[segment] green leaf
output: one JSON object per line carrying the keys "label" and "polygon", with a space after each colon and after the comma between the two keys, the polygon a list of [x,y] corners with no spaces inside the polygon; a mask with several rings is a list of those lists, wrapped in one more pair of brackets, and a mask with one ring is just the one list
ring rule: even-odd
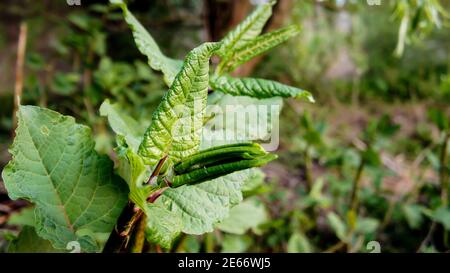
{"label": "green leaf", "polygon": [[80,75],[76,73],[63,73],[57,72],[54,77],[53,79],[50,87],[52,91],[53,92],[57,94],[68,96],[73,94],[77,89],[79,85],[80,81]]}
{"label": "green leaf", "polygon": [[218,53],[223,58],[223,62],[225,62],[229,59],[236,49],[242,47],[255,38],[260,34],[265,24],[272,14],[272,8],[276,1],[269,1],[268,3],[260,5],[243,21],[233,30],[228,33],[222,40],[222,45]]}
{"label": "green leaf", "polygon": [[228,234],[224,234],[222,243],[222,247],[221,252],[224,253],[242,253],[248,250],[248,249],[253,243],[253,239],[249,236],[243,236]]}
{"label": "green leaf", "polygon": [[423,221],[423,217],[422,213],[423,207],[419,205],[413,204],[402,205],[402,210],[405,216],[407,222],[410,228],[414,229],[418,229],[421,225]]}
{"label": "green leaf", "polygon": [[164,74],[164,80],[169,87],[180,70],[182,65],[182,61],[173,59],[167,57],[163,54],[153,38],[128,9],[125,3],[121,0],[110,0],[110,4],[111,3],[118,6],[122,9],[125,20],[128,24],[132,31],[135,42],[140,52],[144,55],[148,57],[148,62],[151,67],[155,70],[160,71]]}
{"label": "green leaf", "polygon": [[300,99],[305,99],[310,102],[314,102],[313,96],[307,91],[297,88],[289,86],[273,81],[263,79],[251,78],[236,78],[228,76],[213,77],[210,83],[212,88],[217,91],[218,91],[235,96],[247,96],[260,99],[276,97],[292,97]]}
{"label": "green leaf", "polygon": [[241,188],[245,180],[252,176],[254,169],[249,169],[237,172],[195,185],[187,186],[183,186],[173,189],[171,188],[165,191],[161,197],[155,203],[166,208],[176,214],[182,219],[183,227],[182,232],[190,234],[195,234],[199,235],[204,233],[213,231],[213,227],[215,223],[222,220],[227,217],[231,207],[242,201],[242,197]]}
{"label": "green leaf", "polygon": [[244,193],[244,196],[249,196],[255,194],[255,193],[264,183],[265,173],[260,170],[261,169],[255,168],[255,172],[254,172],[253,176],[246,180],[242,188],[242,192]]}
{"label": "green leaf", "polygon": [[363,234],[370,234],[376,232],[377,229],[380,223],[377,219],[373,218],[358,218],[358,219],[356,223],[356,227],[355,231],[360,233]]}
{"label": "green leaf", "polygon": [[[201,149],[205,149],[213,146],[248,141],[260,141],[265,142],[271,139],[271,135],[276,135],[278,131],[272,132],[277,128],[270,125],[277,126],[282,105],[282,99],[278,97],[263,99],[259,99],[243,96],[234,96],[218,92],[213,92],[208,98],[208,105],[213,106],[208,116],[212,117],[207,122],[203,130],[203,136],[201,145]],[[227,123],[228,119],[237,120],[245,120],[245,122],[235,122]]]}
{"label": "green leaf", "polygon": [[35,225],[35,214],[34,207],[28,207],[21,210],[17,213],[12,214],[8,220],[8,225],[25,226],[29,226],[34,227]]}
{"label": "green leaf", "polygon": [[444,131],[450,128],[450,120],[442,110],[436,109],[430,109],[428,112],[428,118],[437,126],[439,130]]}
{"label": "green leaf", "polygon": [[143,182],[149,177],[149,173],[143,162],[142,158],[130,149],[119,143],[119,145],[116,149],[116,152],[119,163],[117,169],[118,173],[127,183],[129,187],[129,199],[142,210],[145,211],[147,207],[147,199],[151,192],[152,188],[149,186],[143,186]]}
{"label": "green leaf", "polygon": [[239,66],[247,62],[257,56],[277,46],[286,41],[292,37],[300,33],[301,28],[297,25],[293,25],[288,27],[277,30],[260,36],[238,48],[227,62],[222,64],[222,71],[229,72],[233,71]]}
{"label": "green leaf", "polygon": [[166,209],[154,204],[149,204],[146,213],[147,217],[146,238],[149,242],[157,244],[166,249],[170,249],[173,241],[181,233],[182,227],[182,221],[178,214],[171,212]]}
{"label": "green leaf", "polygon": [[374,166],[379,166],[381,163],[381,161],[379,153],[372,147],[368,147],[367,149],[362,152],[362,159],[368,164]]}
{"label": "green leaf", "polygon": [[290,253],[310,253],[313,251],[312,246],[308,239],[303,233],[299,232],[294,232],[296,233],[292,234],[288,241],[287,246],[287,252]]}
{"label": "green leaf", "polygon": [[265,209],[263,204],[254,199],[248,199],[235,206],[231,209],[228,217],[216,225],[217,228],[225,232],[241,235],[247,232],[248,229],[257,228],[261,224],[267,221],[268,217]]}
{"label": "green leaf", "polygon": [[54,247],[60,249],[65,248],[67,243],[71,241],[79,241],[83,251],[89,252],[101,250],[101,246],[96,243],[94,236],[99,233],[110,233],[116,221],[127,201],[127,191],[125,185],[121,179],[113,174],[113,165],[108,157],[98,155],[94,149],[94,142],[88,127],[77,124],[72,117],[62,115],[48,109],[31,106],[21,106],[18,113],[19,124],[16,133],[16,137],[10,151],[13,158],[3,170],[2,176],[11,199],[23,198],[35,203],[36,225],[37,234],[43,238],[51,241]]}
{"label": "green leaf", "polygon": [[450,230],[450,210],[449,208],[441,207],[437,209],[432,213],[432,219],[437,222],[442,224],[447,231]]}
{"label": "green leaf", "polygon": [[60,249],[56,249],[52,246],[51,242],[40,237],[36,233],[34,228],[30,226],[25,226],[20,233],[17,239],[11,242],[8,248],[8,253],[62,253],[66,251]]}
{"label": "green leaf", "polygon": [[147,198],[150,194],[152,188],[148,186],[143,186],[143,182],[146,181],[150,174],[144,163],[143,159],[137,154],[137,151],[143,135],[144,129],[138,122],[123,112],[118,104],[112,104],[106,99],[100,107],[100,114],[103,116],[107,116],[109,124],[117,135],[116,140],[117,141],[116,154],[119,163],[117,167],[117,172],[127,183],[129,187],[129,199],[145,212],[147,205]]}
{"label": "green leaf", "polygon": [[119,104],[112,104],[109,100],[105,100],[100,107],[100,115],[108,118],[109,124],[115,133],[124,137],[127,144],[136,153],[142,140],[144,132],[144,127],[135,120],[125,113],[124,113]]}
{"label": "green leaf", "polygon": [[167,154],[172,161],[177,162],[185,157],[194,153],[198,150],[203,123],[203,118],[205,110],[208,90],[209,72],[209,60],[214,51],[218,49],[219,44],[215,43],[206,43],[190,51],[186,59],[182,69],[175,79],[169,90],[164,96],[160,104],[152,116],[152,121],[144,136],[144,139],[139,148],[139,154],[143,157],[146,164],[154,165]]}
{"label": "green leaf", "polygon": [[346,241],[347,237],[346,239],[347,228],[345,224],[342,220],[336,213],[332,212],[331,212],[327,214],[327,219],[329,224],[334,231],[336,235],[340,240],[345,241]]}

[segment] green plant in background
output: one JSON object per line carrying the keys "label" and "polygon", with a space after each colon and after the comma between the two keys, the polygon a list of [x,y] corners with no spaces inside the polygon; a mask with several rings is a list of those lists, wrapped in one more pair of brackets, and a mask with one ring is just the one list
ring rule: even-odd
{"label": "green plant in background", "polygon": [[423,36],[427,35],[435,28],[440,28],[444,26],[448,26],[448,20],[450,15],[441,4],[439,0],[422,1],[420,0],[403,0],[395,2],[395,6],[394,17],[400,20],[400,25],[399,29],[397,46],[395,50],[395,55],[400,56],[403,54],[405,46],[411,40],[424,38]]}
{"label": "green plant in background", "polygon": [[[432,220],[432,222],[429,233],[427,237],[431,237],[437,228],[437,224],[440,224],[443,230],[442,240],[444,247],[448,247],[449,244],[448,233],[450,229],[450,218],[449,195],[450,188],[449,187],[449,179],[450,165],[448,160],[449,148],[448,148],[450,136],[449,130],[450,128],[450,121],[443,111],[438,109],[432,109],[428,111],[428,116],[431,122],[435,125],[439,132],[439,140],[436,146],[438,147],[436,153],[430,152],[427,155],[429,160],[438,173],[439,187],[440,197],[439,201],[433,203],[427,208],[422,210],[423,213]],[[428,238],[422,244],[421,248],[426,246]]]}
{"label": "green plant in background", "polygon": [[[10,250],[27,249],[27,245],[40,238],[48,240],[55,251],[66,248],[71,241],[78,242],[83,252],[99,252],[106,246],[105,251],[124,251],[143,252],[144,240],[168,249],[181,232],[189,234],[202,234],[213,230],[215,224],[227,218],[229,209],[242,201],[242,186],[260,174],[255,168],[277,158],[263,150],[258,144],[246,142],[219,146],[213,140],[209,143],[201,140],[205,118],[215,119],[219,116],[206,117],[206,104],[222,106],[233,96],[245,96],[254,98],[235,97],[248,104],[269,103],[280,103],[275,97],[288,97],[305,98],[313,102],[312,96],[306,91],[267,80],[252,78],[234,78],[226,74],[251,58],[277,45],[298,32],[298,27],[292,27],[259,36],[263,27],[270,16],[274,2],[258,6],[255,11],[220,42],[203,44],[189,52],[184,61],[172,59],[162,54],[154,40],[130,12],[122,1],[115,0],[110,2],[120,7],[127,22],[131,27],[138,49],[148,57],[150,67],[163,73],[169,89],[152,115],[150,126],[145,128],[145,120],[136,120],[124,112],[120,105],[106,100],[100,108],[100,115],[106,116],[116,136],[115,159],[118,167],[114,171],[112,160],[96,152],[89,127],[75,123],[74,119],[45,108],[30,106],[21,106],[17,114],[19,122],[14,143],[11,150],[13,158],[3,171],[2,176],[11,198],[25,198],[34,204],[34,233],[28,229],[19,235]],[[213,76],[209,77],[210,57],[215,54],[219,55],[221,60]],[[99,70],[95,76],[105,87],[121,87],[113,83]],[[245,205],[231,209],[238,215],[247,210]],[[230,231],[230,225],[224,222],[219,225],[221,229]],[[209,86],[215,91],[212,96],[208,96]],[[132,202],[131,211],[126,204],[128,198]],[[108,60],[104,59],[100,66],[108,66]],[[119,233],[111,232],[115,226]]]}
{"label": "green plant in background", "polygon": [[324,138],[325,124],[324,122],[314,122],[312,118],[310,113],[305,111],[301,119],[300,127],[301,133],[300,143],[298,145],[302,146],[304,162],[305,179],[308,187],[308,191],[312,191],[314,180],[312,172],[313,160],[313,155],[318,154],[324,150],[325,142]]}

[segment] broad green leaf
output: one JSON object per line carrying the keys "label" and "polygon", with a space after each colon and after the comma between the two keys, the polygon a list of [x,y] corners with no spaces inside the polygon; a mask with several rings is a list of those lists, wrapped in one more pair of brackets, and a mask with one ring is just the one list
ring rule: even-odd
{"label": "broad green leaf", "polygon": [[377,219],[373,218],[358,218],[357,222],[356,223],[356,227],[355,231],[365,235],[366,234],[370,234],[376,232],[377,229],[380,223]]}
{"label": "broad green leaf", "polygon": [[201,149],[205,149],[214,146],[247,141],[260,141],[267,143],[272,138],[276,138],[278,132],[277,128],[282,104],[282,99],[278,97],[263,99],[258,99],[245,96],[234,96],[218,92],[213,92],[208,98],[208,104],[211,108],[207,115],[213,117],[206,122],[203,133]]}
{"label": "broad green leaf", "polygon": [[247,62],[257,56],[277,46],[286,41],[292,37],[300,33],[301,28],[297,25],[293,25],[288,27],[284,28],[259,36],[236,50],[232,56],[227,62],[222,64],[222,71],[229,72],[233,71],[239,66]]}
{"label": "broad green leaf", "polygon": [[64,96],[68,96],[73,95],[75,91],[76,92],[81,78],[79,74],[75,73],[65,73],[57,72],[54,76],[52,81],[50,85],[50,90],[56,94],[58,94]]}
{"label": "broad green leaf", "polygon": [[67,252],[66,250],[56,249],[52,246],[51,242],[40,237],[36,233],[34,227],[29,226],[25,226],[21,231],[17,239],[11,242],[8,248],[8,253],[62,253]]}
{"label": "broad green leaf", "polygon": [[423,222],[424,218],[422,213],[423,207],[419,205],[413,204],[406,204],[402,206],[402,210],[405,216],[405,218],[410,228],[414,229],[418,229],[421,225]]}
{"label": "broad green leaf", "polygon": [[171,212],[166,209],[154,204],[149,204],[146,213],[147,217],[146,238],[149,242],[157,244],[166,249],[170,248],[175,238],[181,233],[182,227],[182,221],[178,214]]}
{"label": "broad green leaf", "polygon": [[65,248],[67,243],[71,241],[78,241],[85,252],[99,251],[102,247],[94,240],[97,234],[111,232],[116,221],[127,201],[127,192],[124,182],[113,173],[113,164],[107,156],[99,156],[94,149],[94,142],[88,127],[77,124],[72,117],[62,115],[48,109],[32,106],[21,106],[18,113],[19,124],[16,133],[16,137],[10,151],[13,158],[3,170],[2,176],[11,199],[23,198],[35,203],[36,225],[36,231],[39,236],[52,242],[54,247],[60,249]]}
{"label": "broad green leaf", "polygon": [[261,224],[267,221],[268,217],[265,209],[263,204],[254,199],[248,199],[235,206],[231,209],[228,217],[216,225],[217,228],[225,232],[235,234],[242,235],[250,229],[258,227]]}
{"label": "broad green leaf", "polygon": [[432,213],[432,219],[437,222],[442,224],[447,231],[450,230],[450,210],[449,208],[441,207],[437,209]]}
{"label": "broad green leaf", "polygon": [[183,186],[173,189],[171,188],[165,191],[163,195],[155,203],[170,210],[181,218],[183,227],[182,232],[190,234],[195,234],[199,235],[204,233],[213,231],[213,227],[215,223],[220,221],[227,217],[230,208],[242,201],[242,197],[241,188],[245,180],[252,176],[254,169],[248,169],[214,179],[203,183],[190,186]]}
{"label": "broad green leaf", "polygon": [[128,24],[132,31],[135,42],[140,52],[144,55],[148,57],[148,61],[150,66],[155,70],[160,71],[164,74],[164,80],[169,87],[180,70],[182,65],[182,61],[169,58],[164,55],[153,38],[134,16],[128,9],[125,3],[121,0],[110,0],[111,3],[118,6],[122,9],[125,20]]}
{"label": "broad green leaf", "polygon": [[243,192],[245,196],[253,195],[256,190],[262,186],[264,182],[265,174],[261,170],[256,168],[254,173],[253,176],[246,180],[242,188],[242,192]]}
{"label": "broad green leaf", "polygon": [[29,226],[34,227],[35,225],[35,214],[34,207],[28,207],[23,209],[16,213],[12,214],[8,220],[8,225],[25,226]]}
{"label": "broad green leaf", "polygon": [[289,239],[287,245],[287,252],[290,253],[309,253],[313,252],[313,249],[311,244],[307,237],[302,233],[300,232],[295,232]]}
{"label": "broad green leaf", "polygon": [[175,79],[169,90],[164,96],[160,104],[152,116],[152,121],[144,136],[144,139],[139,148],[139,154],[143,157],[146,164],[154,165],[167,154],[172,161],[177,162],[185,157],[194,153],[198,150],[203,123],[203,118],[205,110],[208,90],[209,72],[209,60],[211,56],[218,48],[219,44],[215,43],[205,43],[191,51],[186,58],[182,69]]}
{"label": "broad green leaf", "polygon": [[439,130],[444,131],[446,131],[450,126],[450,121],[449,119],[443,111],[438,109],[430,109],[428,112],[428,118],[437,126]]}
{"label": "broad green leaf", "polygon": [[100,107],[100,115],[108,118],[109,124],[115,133],[124,137],[127,144],[135,152],[137,152],[140,143],[141,143],[144,132],[144,127],[135,120],[125,113],[124,113],[119,104],[112,104],[109,100],[105,100]]}
{"label": "broad green leaf", "polygon": [[265,24],[272,14],[272,8],[276,1],[269,1],[268,3],[260,5],[243,21],[234,29],[225,36],[222,41],[222,45],[218,53],[222,57],[224,58],[224,63],[228,60],[237,48],[240,48],[258,36],[261,32]]}
{"label": "broad green leaf", "polygon": [[146,181],[150,174],[144,163],[142,158],[136,153],[139,145],[142,140],[144,129],[138,122],[123,112],[118,104],[112,104],[106,99],[100,107],[100,114],[107,117],[110,126],[116,134],[117,147],[115,149],[118,161],[117,172],[127,183],[129,187],[129,199],[145,212],[147,205],[146,199],[150,194],[152,188],[148,186],[143,186],[143,182]]}
{"label": "broad green leaf", "polygon": [[292,97],[300,99],[305,99],[310,102],[314,102],[312,95],[307,91],[286,85],[273,81],[263,79],[251,78],[236,78],[228,76],[221,76],[212,78],[210,83],[212,88],[217,91],[218,91],[235,96],[247,96],[260,99],[276,97]]}
{"label": "broad green leaf", "polygon": [[334,231],[336,235],[340,240],[345,241],[347,240],[346,236],[347,232],[347,228],[345,224],[342,220],[336,213],[332,212],[331,212],[327,214],[327,220],[329,224]]}
{"label": "broad green leaf", "polygon": [[222,247],[221,252],[224,253],[242,253],[246,251],[253,243],[253,239],[249,236],[236,235],[228,234],[224,234],[222,244],[221,242]]}

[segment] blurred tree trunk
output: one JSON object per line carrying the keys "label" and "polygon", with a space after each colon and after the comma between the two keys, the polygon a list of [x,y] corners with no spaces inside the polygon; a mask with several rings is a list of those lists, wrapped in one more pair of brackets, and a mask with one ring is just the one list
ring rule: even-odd
{"label": "blurred tree trunk", "polygon": [[[224,37],[228,31],[232,30],[236,26],[250,14],[254,7],[249,0],[204,0],[205,16],[205,21],[207,30],[208,40],[213,41],[217,41]],[[265,27],[264,32],[268,32],[281,27],[287,17],[289,17],[292,4],[292,0],[279,0],[274,8],[273,15]],[[251,74],[254,69],[261,61],[263,57],[260,55],[237,69],[232,73],[237,76],[247,76]]]}

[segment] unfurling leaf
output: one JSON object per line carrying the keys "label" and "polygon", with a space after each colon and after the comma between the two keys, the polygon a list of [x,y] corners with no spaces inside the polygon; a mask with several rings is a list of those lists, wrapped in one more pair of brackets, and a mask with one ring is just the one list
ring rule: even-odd
{"label": "unfurling leaf", "polygon": [[228,33],[221,41],[222,45],[218,53],[223,59],[222,62],[227,63],[237,49],[242,47],[252,40],[256,38],[261,32],[265,24],[272,14],[272,8],[276,1],[270,1],[267,3],[259,6],[242,22],[233,30]]}
{"label": "unfurling leaf", "polygon": [[211,79],[211,86],[214,90],[235,96],[245,96],[254,97],[259,99],[275,97],[292,97],[300,99],[302,98],[306,99],[310,102],[314,102],[314,99],[310,92],[273,81],[263,79],[251,78],[236,78],[228,76],[219,76]]}
{"label": "unfurling leaf", "polygon": [[140,52],[144,55],[148,57],[148,61],[150,66],[154,69],[160,71],[164,74],[164,79],[167,85],[170,86],[181,68],[182,64],[182,60],[177,60],[167,57],[163,54],[153,38],[134,16],[128,9],[125,3],[121,0],[110,0],[111,3],[118,6],[122,9],[125,20],[131,28],[135,42]]}
{"label": "unfurling leaf", "polygon": [[144,136],[144,139],[139,148],[139,154],[143,157],[146,164],[153,165],[166,155],[169,155],[169,159],[176,162],[194,153],[198,150],[203,122],[203,118],[205,110],[208,90],[209,72],[209,60],[212,54],[218,49],[220,44],[214,43],[205,43],[191,51],[186,58],[182,69],[175,79],[169,90],[164,96],[160,104],[152,116],[152,121]]}
{"label": "unfurling leaf", "polygon": [[36,204],[36,231],[39,236],[50,241],[55,248],[64,249],[69,241],[78,241],[83,251],[98,251],[102,248],[95,240],[97,234],[111,232],[121,211],[127,202],[127,192],[125,183],[113,173],[113,164],[108,157],[98,155],[94,149],[94,145],[89,128],[75,123],[72,117],[64,116],[48,109],[32,106],[21,106],[18,113],[18,127],[16,131],[16,137],[10,151],[13,158],[5,168],[2,174],[9,196],[13,199],[24,198]]}
{"label": "unfurling leaf", "polygon": [[277,30],[260,36],[251,41],[239,48],[237,48],[231,58],[227,61],[221,64],[222,68],[220,69],[224,72],[230,72],[234,70],[239,66],[247,62],[257,56],[277,46],[286,41],[292,37],[300,33],[301,28],[297,25],[293,25],[288,27]]}

